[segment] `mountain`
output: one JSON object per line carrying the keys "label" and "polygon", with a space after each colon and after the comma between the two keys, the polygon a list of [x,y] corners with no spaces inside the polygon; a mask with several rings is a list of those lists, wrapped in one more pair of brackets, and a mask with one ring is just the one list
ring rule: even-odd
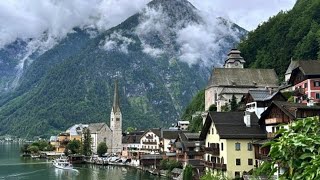
{"label": "mountain", "polygon": [[279,76],[280,77],[284,78],[284,74],[289,64],[291,59],[296,60],[320,59],[320,11],[319,13],[320,3],[318,0],[298,0],[292,10],[285,12],[281,12],[275,16],[270,18],[269,20],[261,25],[255,30],[249,33],[247,39],[239,44],[239,48],[242,52],[242,56],[246,59],[248,66],[259,68],[274,68]]}
{"label": "mountain", "polygon": [[[0,99],[0,132],[22,136],[49,135],[60,130],[64,130],[75,123],[108,122],[112,103],[113,85],[115,79],[119,79],[121,109],[123,113],[124,127],[133,127],[142,128],[167,126],[179,118],[180,113],[196,92],[204,87],[207,81],[212,65],[218,66],[222,64],[226,53],[239,42],[246,33],[244,29],[222,18],[211,17],[210,22],[214,21],[215,27],[208,23],[208,17],[204,18],[198,10],[186,0],[153,0],[142,11],[132,16],[117,26],[103,32],[95,31],[96,35],[92,36],[91,30],[77,28],[64,39],[56,41],[54,46],[30,58],[32,60],[24,66],[17,85],[8,92],[3,92]],[[14,74],[13,66],[5,70]],[[6,58],[2,58],[3,63],[11,57],[5,54]],[[7,81],[8,85],[12,81]]]}

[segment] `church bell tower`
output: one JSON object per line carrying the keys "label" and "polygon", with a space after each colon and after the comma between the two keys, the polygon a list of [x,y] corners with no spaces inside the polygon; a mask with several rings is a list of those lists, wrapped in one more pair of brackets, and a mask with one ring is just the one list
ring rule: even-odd
{"label": "church bell tower", "polygon": [[245,61],[241,55],[240,56],[241,52],[237,49],[231,49],[231,50],[228,54],[227,60],[225,61],[224,68],[244,68],[244,65]]}
{"label": "church bell tower", "polygon": [[114,153],[120,153],[122,150],[122,115],[119,104],[119,97],[118,86],[118,82],[116,79],[115,83],[114,94],[113,105],[111,110],[110,121],[110,128],[112,132],[112,143],[111,152]]}

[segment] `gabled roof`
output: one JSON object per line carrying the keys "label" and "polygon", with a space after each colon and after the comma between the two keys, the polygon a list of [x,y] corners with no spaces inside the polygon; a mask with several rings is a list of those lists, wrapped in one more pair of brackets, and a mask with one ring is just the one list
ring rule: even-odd
{"label": "gabled roof", "polygon": [[277,76],[274,70],[272,69],[253,69],[233,68],[214,68],[213,70],[208,84],[207,87],[215,86],[219,86],[250,87],[277,87],[278,85],[278,81]]}
{"label": "gabled roof", "polygon": [[125,144],[129,144],[140,143],[140,140],[142,136],[144,133],[144,131],[134,131],[136,132],[132,132],[128,134],[124,134],[122,137],[122,143]]}
{"label": "gabled roof", "polygon": [[90,123],[92,124],[88,124],[88,128],[92,134],[93,133],[100,131],[105,125],[107,128],[108,129],[110,129],[107,125],[106,123]]}
{"label": "gabled roof", "polygon": [[286,99],[282,94],[280,91],[272,92],[270,94],[270,90],[264,89],[252,89],[248,91],[248,94],[252,97],[254,101],[266,101],[270,100],[278,94],[279,95],[283,96],[284,99]]}
{"label": "gabled roof", "polygon": [[304,75],[320,75],[320,60],[309,60],[307,61],[298,61],[298,67],[297,67],[292,70],[294,70],[298,68],[299,68]]}
{"label": "gabled roof", "polygon": [[296,111],[299,110],[310,110],[319,111],[320,114],[320,106],[308,106],[305,104],[298,103],[294,103],[283,101],[273,101],[269,107],[261,114],[260,122],[264,121],[265,117],[270,113],[271,109],[275,106],[277,107],[284,113],[292,119],[296,119]]}
{"label": "gabled roof", "polygon": [[162,134],[164,139],[176,139],[178,137],[180,132],[182,131],[178,130],[162,130]]}
{"label": "gabled roof", "polygon": [[263,139],[267,137],[266,135],[266,131],[258,125],[258,118],[255,113],[251,113],[250,116],[251,122],[251,126],[247,127],[244,122],[244,113],[242,112],[209,112],[207,116],[206,120],[201,132],[200,137],[203,141],[206,138],[207,134],[212,123],[214,123],[216,129],[221,139]]}

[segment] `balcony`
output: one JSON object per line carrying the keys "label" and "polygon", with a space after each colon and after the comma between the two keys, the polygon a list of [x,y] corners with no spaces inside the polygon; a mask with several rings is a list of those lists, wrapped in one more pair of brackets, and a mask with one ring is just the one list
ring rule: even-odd
{"label": "balcony", "polygon": [[143,144],[153,145],[157,145],[157,142],[155,141],[142,141]]}
{"label": "balcony", "polygon": [[282,119],[280,118],[268,118],[270,119],[265,119],[265,123],[266,125],[271,124],[278,124],[282,123]]}
{"label": "balcony", "polygon": [[219,170],[224,171],[228,170],[227,169],[226,164],[216,163],[207,161],[203,161],[203,165],[208,168]]}
{"label": "balcony", "polygon": [[205,153],[210,154],[215,156],[219,156],[220,154],[220,149],[216,147],[204,147]]}

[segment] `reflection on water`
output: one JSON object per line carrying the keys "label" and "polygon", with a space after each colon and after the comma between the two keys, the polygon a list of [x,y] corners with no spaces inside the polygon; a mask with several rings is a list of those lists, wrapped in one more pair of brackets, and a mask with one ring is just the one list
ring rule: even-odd
{"label": "reflection on water", "polygon": [[20,144],[8,144],[0,143],[0,180],[54,180],[58,179],[65,180],[147,180],[151,179],[160,180],[160,177],[154,176],[134,168],[129,168],[113,166],[99,166],[88,164],[79,165],[75,165],[73,170],[64,170],[55,168],[52,163],[45,160],[37,160],[28,158],[24,158],[20,157]]}

